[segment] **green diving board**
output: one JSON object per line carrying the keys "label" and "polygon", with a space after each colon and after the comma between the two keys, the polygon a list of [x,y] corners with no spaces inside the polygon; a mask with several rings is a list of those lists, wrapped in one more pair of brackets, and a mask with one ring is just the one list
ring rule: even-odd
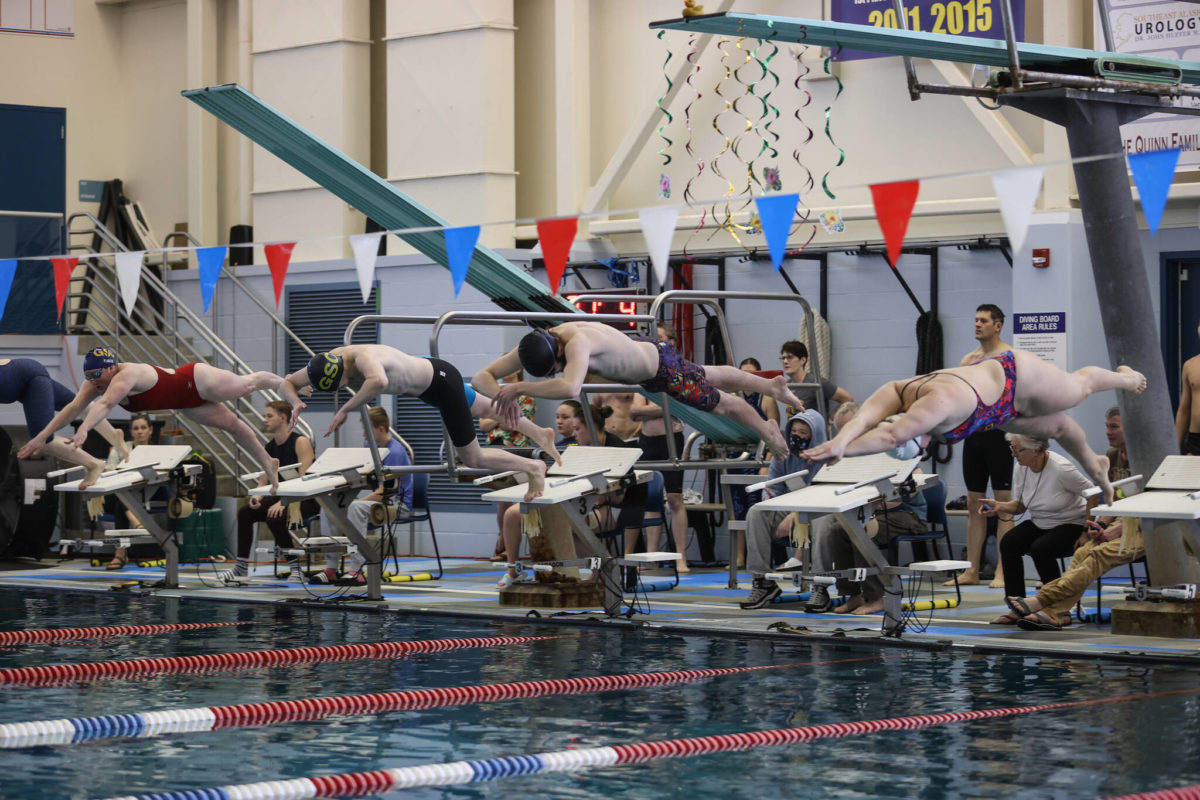
{"label": "green diving board", "polygon": [[[184,96],[263,147],[387,229],[449,227],[448,223],[363,166],[331,146],[237,84],[182,91]],[[508,310],[559,311],[570,307],[566,302],[548,293],[545,287],[512,263],[484,246],[476,246],[465,281]],[[444,236],[439,229],[425,232],[399,234],[400,238],[444,267],[448,267]]]}
{"label": "green diving board", "polygon": [[[944,34],[938,34],[848,23],[727,12],[650,23],[651,29],[668,29],[861,50],[885,54],[1002,67],[1010,65],[1005,41]],[[1177,74],[1185,85],[1200,84],[1200,63],[1148,58],[1101,51],[1018,42],[1017,49],[1021,68],[1052,72],[1065,72],[1084,63],[1115,64],[1110,68],[1119,71],[1122,63],[1129,64],[1132,71],[1144,75],[1125,74],[1124,79],[1151,82],[1154,74]]]}
{"label": "green diving board", "polygon": [[[399,190],[238,85],[224,85],[181,92],[187,98],[388,229],[447,227],[448,223]],[[482,246],[475,247],[466,282],[509,311],[581,311],[555,295],[507,259]],[[758,442],[757,434],[731,420],[675,403],[671,406],[673,414],[714,441],[722,444]],[[443,267],[448,267],[444,238],[439,230],[398,235],[405,241]]]}

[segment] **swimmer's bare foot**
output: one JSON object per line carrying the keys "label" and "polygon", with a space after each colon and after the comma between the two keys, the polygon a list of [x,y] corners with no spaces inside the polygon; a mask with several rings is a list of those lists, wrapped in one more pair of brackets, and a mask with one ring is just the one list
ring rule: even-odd
{"label": "swimmer's bare foot", "polygon": [[1130,383],[1125,387],[1128,391],[1132,391],[1136,393],[1142,393],[1147,385],[1147,381],[1144,375],[1127,366],[1122,365],[1117,367],[1116,371],[1126,375]]}
{"label": "swimmer's bare foot", "polygon": [[279,487],[278,472],[280,464],[279,459],[270,459],[266,472],[271,489],[271,494],[277,494]]}
{"label": "swimmer's bare foot", "polygon": [[885,605],[884,600],[881,598],[874,601],[860,605],[860,606],[849,613],[856,616],[867,615],[884,611]]}
{"label": "swimmer's bare foot", "polygon": [[[970,586],[979,585],[980,581],[978,571],[973,569],[968,569],[960,573],[957,579],[957,586]],[[955,579],[951,578],[943,583],[943,587],[951,587],[955,586]]]}
{"label": "swimmer's bare foot", "polygon": [[529,477],[528,490],[523,497],[524,501],[528,501],[543,494],[545,481],[546,467],[541,461],[532,461],[537,465],[525,471]]}
{"label": "swimmer's bare foot", "polygon": [[990,589],[991,588],[995,589],[999,588],[1001,589],[1005,587],[1005,582],[1002,574],[996,574],[988,585]]}
{"label": "swimmer's bare foot", "polygon": [[788,381],[785,376],[779,375],[769,380],[772,385],[769,394],[777,400],[798,409],[804,409],[804,404],[787,386]]}
{"label": "swimmer's bare foot", "polygon": [[847,599],[844,603],[835,608],[833,613],[838,614],[848,614],[854,612],[865,603],[861,595],[853,595]]}
{"label": "swimmer's bare foot", "polygon": [[676,571],[680,574],[685,574],[690,572],[686,559],[676,559]]}
{"label": "swimmer's bare foot", "polygon": [[85,469],[85,477],[80,481],[79,488],[81,489],[89,487],[95,484],[103,473],[104,463],[97,460],[93,465],[83,465]]}
{"label": "swimmer's bare foot", "polygon": [[789,453],[785,440],[779,430],[773,429],[769,434],[765,443],[770,453],[777,459],[782,460],[786,459]]}
{"label": "swimmer's bare foot", "polygon": [[552,457],[556,464],[561,466],[562,462],[561,456],[555,445],[555,431],[550,428],[544,428],[539,426],[535,426],[535,432],[531,432],[530,437],[541,450]]}

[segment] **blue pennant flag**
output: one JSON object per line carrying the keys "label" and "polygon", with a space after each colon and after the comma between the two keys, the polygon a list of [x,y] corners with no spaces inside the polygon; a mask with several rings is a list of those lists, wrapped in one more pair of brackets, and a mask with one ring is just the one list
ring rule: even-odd
{"label": "blue pennant flag", "polygon": [[449,268],[451,273],[454,286],[455,297],[457,298],[467,275],[471,259],[479,237],[481,228],[479,225],[445,229],[444,234]]}
{"label": "blue pennant flag", "polygon": [[198,248],[196,252],[204,312],[207,313],[225,260],[227,247],[222,246]]}
{"label": "blue pennant flag", "polygon": [[785,251],[791,223],[799,201],[799,195],[796,193],[755,197],[755,201],[763,232],[766,238],[774,270],[779,271]]}
{"label": "blue pennant flag", "polygon": [[1159,227],[1180,153],[1179,148],[1133,154],[1128,155],[1128,163],[1138,190],[1143,211],[1152,237]]}
{"label": "blue pennant flag", "polygon": [[3,316],[11,289],[18,262],[17,259],[4,259],[0,261],[0,318],[4,317]]}

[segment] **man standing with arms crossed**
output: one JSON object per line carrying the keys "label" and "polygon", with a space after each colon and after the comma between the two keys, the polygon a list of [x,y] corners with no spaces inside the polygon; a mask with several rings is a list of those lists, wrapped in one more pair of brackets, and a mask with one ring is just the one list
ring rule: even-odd
{"label": "man standing with arms crossed", "polygon": [[[989,479],[994,497],[999,501],[1008,501],[1011,497],[1013,458],[1003,430],[997,428],[973,434],[963,441],[962,462],[963,476],[967,491],[967,556],[973,565],[958,576],[958,585],[976,585],[980,582],[979,573],[982,562],[988,520],[980,513],[980,503],[987,495]],[[994,304],[984,303],[977,308],[974,323],[974,333],[979,346],[963,357],[959,366],[968,366],[1013,349],[999,337],[1006,317],[1002,310]],[[996,572],[990,584],[991,588],[1002,588],[1004,583],[1002,570],[997,559]],[[997,553],[1000,541],[1013,524],[1011,520],[1005,522],[998,521],[997,538]],[[943,585],[951,586],[955,583],[951,579]]]}
{"label": "man standing with arms crossed", "polygon": [[1188,455],[1200,455],[1200,404],[1193,404],[1193,395],[1200,393],[1200,356],[1194,356],[1183,364],[1180,385],[1180,400],[1176,420],[1176,431],[1181,453]]}

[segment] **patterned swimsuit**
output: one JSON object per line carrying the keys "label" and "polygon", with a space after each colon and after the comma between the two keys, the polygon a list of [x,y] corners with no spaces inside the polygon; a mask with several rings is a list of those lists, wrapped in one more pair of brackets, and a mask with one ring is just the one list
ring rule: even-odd
{"label": "patterned swimsuit", "polygon": [[[1018,414],[1014,406],[1016,377],[1015,358],[1011,350],[987,360],[997,360],[1002,366],[1005,378],[1004,386],[1001,394],[995,403],[989,406],[983,402],[978,393],[968,381],[955,373],[945,372],[934,373],[924,378],[928,381],[939,375],[948,375],[958,378],[971,387],[977,399],[977,406],[970,416],[956,427],[940,436],[942,440],[951,443],[959,442],[977,432],[992,430],[1017,417]],[[911,382],[901,389],[901,393]]]}
{"label": "patterned swimsuit", "polygon": [[691,407],[706,411],[714,411],[720,400],[720,392],[707,379],[703,368],[682,357],[674,346],[668,342],[635,335],[634,340],[650,342],[655,345],[659,353],[659,364],[657,374],[652,378],[638,384],[648,392],[654,393],[665,392],[671,397]]}

